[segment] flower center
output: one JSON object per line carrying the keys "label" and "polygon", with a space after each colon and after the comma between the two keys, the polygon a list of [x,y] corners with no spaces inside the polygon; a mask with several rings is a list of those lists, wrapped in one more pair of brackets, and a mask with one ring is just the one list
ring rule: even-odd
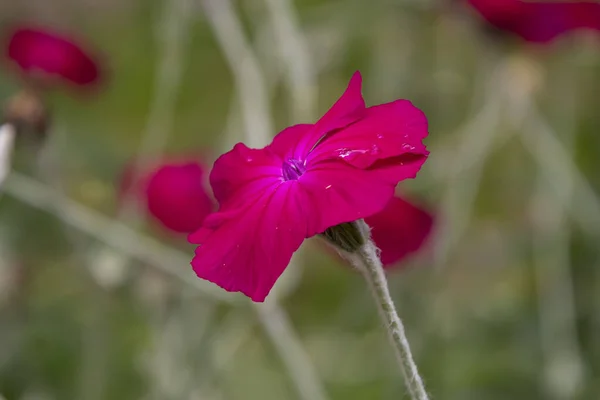
{"label": "flower center", "polygon": [[292,159],[288,159],[283,163],[282,168],[283,178],[287,181],[292,180],[296,180],[306,171],[305,162],[300,160]]}

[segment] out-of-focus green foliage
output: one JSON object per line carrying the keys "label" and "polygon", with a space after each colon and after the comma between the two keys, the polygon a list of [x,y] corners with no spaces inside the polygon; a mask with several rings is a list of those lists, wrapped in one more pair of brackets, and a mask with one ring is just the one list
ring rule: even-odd
{"label": "out-of-focus green foliage", "polygon": [[[439,211],[436,235],[420,256],[409,259],[403,269],[389,273],[393,295],[405,324],[419,368],[434,399],[453,400],[593,400],[600,394],[600,225],[592,232],[583,221],[600,203],[582,203],[581,186],[600,194],[600,118],[596,93],[600,83],[600,46],[584,36],[568,37],[548,47],[536,48],[486,35],[474,17],[460,8],[447,14],[414,1],[338,1],[306,0],[293,2],[312,55],[318,82],[320,114],[338,97],[354,69],[363,71],[366,102],[373,104],[408,97],[430,117],[430,159],[419,177],[399,189]],[[0,198],[0,281],[0,331],[0,394],[7,399],[188,399],[275,400],[296,398],[294,387],[279,357],[250,308],[215,304],[146,264],[131,260],[126,281],[112,290],[103,289],[85,272],[98,242],[51,215],[4,194]],[[0,4],[0,27],[22,20],[44,22],[84,37],[102,52],[107,69],[107,85],[96,98],[84,101],[59,92],[50,97],[60,161],[61,181],[68,196],[108,216],[115,216],[120,169],[137,152],[153,99],[160,44],[156,39],[165,7],[162,1],[25,0]],[[303,268],[297,286],[282,301],[331,399],[399,399],[405,390],[372,301],[360,277],[315,242],[307,243],[296,268]],[[243,136],[226,136],[229,115],[235,106],[236,84],[198,0],[191,8],[190,27],[168,149],[172,152],[208,149],[214,157]],[[277,35],[267,29],[270,23],[264,0],[234,1],[267,77],[276,129],[304,121],[292,121],[288,91],[280,76],[283,63],[277,59]],[[506,103],[497,125],[487,130],[495,116],[481,112],[509,90],[531,93],[536,109],[522,109],[526,118],[538,112],[555,133],[576,169],[560,158],[541,168],[531,147],[542,146],[531,125],[512,122]],[[182,238],[168,237],[152,222],[145,231],[193,256],[193,248]],[[491,151],[480,159],[469,147],[491,133],[496,134]],[[6,99],[19,88],[13,76],[3,72],[0,76],[0,98]],[[558,200],[567,188],[551,186],[564,181],[564,170],[576,187],[572,200]],[[23,161],[15,168],[30,175],[37,173]],[[542,202],[531,202],[543,181]],[[535,222],[537,211],[551,224]],[[555,230],[552,220],[564,219]],[[548,264],[538,260],[549,253]],[[462,164],[464,172],[452,174]]]}

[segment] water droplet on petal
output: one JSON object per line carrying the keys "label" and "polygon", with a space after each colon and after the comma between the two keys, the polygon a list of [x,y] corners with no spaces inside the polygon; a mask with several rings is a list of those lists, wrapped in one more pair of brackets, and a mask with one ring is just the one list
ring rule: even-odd
{"label": "water droplet on petal", "polygon": [[338,152],[338,156],[341,158],[345,158],[350,154],[350,150],[346,149],[340,149],[336,152]]}
{"label": "water droplet on petal", "polygon": [[369,153],[369,150],[361,149],[347,149],[343,148],[345,149],[340,149],[336,152],[338,152],[338,156],[343,159],[348,159],[346,160],[351,161],[357,157],[364,154]]}

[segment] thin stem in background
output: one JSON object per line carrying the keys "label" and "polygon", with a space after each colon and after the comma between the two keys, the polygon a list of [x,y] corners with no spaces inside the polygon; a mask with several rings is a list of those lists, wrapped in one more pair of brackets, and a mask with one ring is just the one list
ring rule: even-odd
{"label": "thin stem in background", "polygon": [[[196,288],[200,288],[201,294],[207,291],[224,302],[234,301],[227,293],[197,278],[184,274],[189,269],[182,269],[177,266],[189,262],[189,258],[187,254],[171,248],[124,225],[120,227],[120,237],[108,235],[105,225],[115,223],[110,219],[71,200],[62,197],[63,212],[55,215],[64,222],[73,226],[100,241],[130,256],[138,259]],[[289,371],[297,388],[304,387],[299,393],[302,399],[311,400],[327,399],[323,388],[312,366],[290,324],[287,316],[277,303],[271,302],[268,306],[268,313],[259,305],[254,305],[259,319]],[[14,173],[8,181],[6,186],[7,192],[24,203],[39,209],[52,212],[52,189],[27,177]],[[306,397],[306,393],[315,394],[320,397]],[[282,344],[287,348],[282,352]],[[280,337],[274,336],[275,331]]]}
{"label": "thin stem in background", "polygon": [[265,80],[255,55],[246,39],[240,22],[229,0],[202,0],[204,11],[233,74],[239,98],[247,140],[250,147],[261,147],[269,143],[273,130]]}
{"label": "thin stem in background", "polygon": [[[530,111],[531,105],[528,99],[530,86],[514,84],[508,85],[504,83],[514,81],[519,82],[523,80],[518,77],[513,77],[515,68],[515,59],[507,58],[492,72],[491,77],[486,84],[483,109],[465,127],[463,143],[458,155],[451,154],[456,161],[451,168],[435,168],[440,171],[451,171],[438,176],[439,180],[443,179],[447,181],[446,189],[442,196],[441,214],[448,220],[442,227],[435,250],[436,254],[435,265],[440,268],[446,265],[452,249],[459,243],[469,226],[472,216],[473,208],[486,159],[492,152],[497,141],[498,132],[503,116],[508,116],[513,127],[519,130],[523,129],[523,125]],[[503,142],[511,138],[509,132],[504,132],[499,140]]]}
{"label": "thin stem in background", "polygon": [[[434,173],[431,180],[444,187],[440,199],[439,211],[441,222],[435,237],[433,266],[437,272],[442,272],[449,264],[450,258],[463,239],[470,226],[473,215],[473,208],[483,175],[483,169],[488,158],[497,146],[500,146],[510,138],[509,134],[499,135],[498,131],[503,117],[505,98],[501,89],[505,67],[503,62],[493,69],[481,72],[477,78],[470,108],[473,114],[452,136],[460,139],[460,146],[458,150],[451,148],[440,156],[431,158],[428,162],[434,163],[431,169]],[[443,295],[443,287],[432,288],[435,295],[434,306],[434,321],[444,319],[446,299]],[[445,352],[441,352],[438,357],[441,366],[443,386],[447,386],[450,378],[449,369],[442,367],[449,362]],[[443,343],[450,345],[447,334],[443,334]],[[432,150],[432,154],[441,154],[442,149]],[[435,335],[439,334],[437,328]]]}
{"label": "thin stem in background", "polygon": [[[236,92],[230,102],[229,111],[226,120],[225,126],[223,129],[219,142],[222,151],[227,151],[232,148],[235,144],[239,142],[241,138],[239,133],[243,131],[243,125],[240,117],[239,100],[238,95]],[[218,148],[214,151],[220,150]]]}
{"label": "thin stem in background", "polygon": [[[539,317],[539,333],[544,365],[541,377],[541,384],[545,394],[549,399],[562,400],[572,399],[580,395],[583,385],[585,370],[578,338],[574,289],[570,261],[570,229],[564,208],[552,193],[552,189],[547,181],[544,172],[539,172],[537,187],[532,200],[532,209],[536,230],[533,240],[534,270],[536,276]],[[568,115],[562,129],[563,145],[571,157],[576,133],[576,120],[577,104],[573,81],[570,78],[561,92],[561,109],[569,108]],[[570,207],[574,187],[571,178],[562,189],[566,208]]]}
{"label": "thin stem in background", "polygon": [[[257,20],[256,29],[250,44],[254,51],[255,56],[259,59],[262,73],[265,78],[266,90],[269,100],[272,101],[275,96],[280,84],[285,85],[289,83],[286,76],[287,72],[287,68],[285,64],[281,59],[282,55],[279,51],[276,41],[275,32],[275,28],[270,24],[264,22],[264,9],[257,10],[257,8],[249,7],[248,13],[255,13],[248,16]],[[243,3],[249,5],[251,3]],[[238,131],[243,133],[243,130]]]}
{"label": "thin stem in background", "polygon": [[[107,350],[110,337],[107,328],[107,316],[110,305],[107,293],[100,286],[93,272],[92,260],[88,257],[86,240],[70,226],[63,226],[64,234],[71,247],[71,255],[76,259],[73,271],[79,277],[91,299],[86,321],[82,327],[82,333],[81,356],[79,374],[78,398],[85,400],[95,400],[104,398],[106,384],[108,377],[108,367],[110,354]],[[49,134],[37,158],[37,174],[40,180],[56,190],[51,197],[53,210],[56,215],[62,215],[66,212],[62,200],[67,190],[65,186],[65,173],[60,162],[65,146],[66,133],[63,129],[54,127]]]}
{"label": "thin stem in background", "polygon": [[268,301],[263,304],[253,303],[260,322],[269,338],[286,367],[292,378],[300,398],[306,400],[325,400],[328,398],[309,357],[303,347],[292,326],[288,316],[276,302],[272,301]]}
{"label": "thin stem in background", "polygon": [[[573,81],[569,80],[567,90],[561,90],[561,111],[569,107],[569,116],[562,130],[564,141],[560,140],[541,116],[534,103],[533,93],[527,92],[523,98],[524,107],[529,111],[523,123],[521,138],[526,148],[530,150],[539,163],[537,188],[532,198],[531,206],[535,229],[533,240],[534,263],[537,287],[539,318],[539,330],[543,360],[542,379],[541,383],[545,396],[558,400],[575,398],[583,388],[585,369],[578,339],[574,290],[570,267],[570,232],[566,213],[574,209],[573,201],[578,189],[586,192],[587,207],[581,212],[594,214],[593,208],[599,206],[590,185],[574,164],[572,154],[576,125],[575,115],[577,110]],[[560,188],[553,185],[557,177],[560,182]],[[591,237],[597,237],[590,231]]]}
{"label": "thin stem in background", "polygon": [[414,77],[414,69],[418,68],[415,62],[416,37],[420,37],[420,32],[416,32],[409,16],[391,11],[388,15],[382,16],[377,21],[369,30],[367,34],[372,54],[369,58],[369,63],[367,70],[369,75],[364,79],[369,81],[369,90],[385,99],[391,99],[399,97],[403,97],[410,85],[409,84]]}
{"label": "thin stem in background", "polygon": [[[597,237],[600,232],[600,201],[589,183],[574,164],[569,149],[558,140],[557,135],[543,118],[533,103],[530,87],[523,85],[519,88],[518,83],[502,86],[497,85],[493,95],[485,102],[484,107],[492,101],[500,102],[505,106],[499,108],[495,120],[496,126],[490,126],[489,117],[482,117],[479,129],[472,131],[474,135],[484,135],[495,130],[500,119],[505,113],[515,130],[520,132],[520,138],[539,164],[540,178],[544,180],[545,208],[549,196],[553,195],[561,209],[567,211],[590,237]],[[567,390],[566,386],[573,388],[581,381],[584,370],[574,328],[573,290],[569,274],[563,272],[552,281],[561,280],[560,287],[554,287],[552,304],[566,297],[558,308],[549,304],[541,304],[541,317],[541,334],[546,337],[542,342],[547,342],[550,335],[556,336],[558,328],[562,333],[555,340],[562,341],[557,348],[553,348],[547,343],[543,344],[545,353],[556,359],[553,363],[564,361],[571,367],[570,376],[561,370],[565,380],[553,380],[552,386],[567,382],[562,389]],[[545,286],[548,282],[549,276],[541,277],[540,274],[550,274],[548,265],[564,262],[568,264],[568,256],[564,254],[567,238],[561,233],[556,240],[566,242],[552,245],[553,257],[546,253],[541,259],[541,241],[545,239],[547,251],[549,236],[540,239],[536,244],[537,250],[538,278],[545,282],[539,284]],[[457,169],[463,176],[465,163],[473,168],[473,159],[483,161],[487,155],[486,152],[475,151],[480,157],[473,156],[473,148],[456,158],[462,166]],[[501,82],[519,82],[518,77],[511,78],[510,60],[506,60],[501,64],[502,74],[508,74]],[[443,196],[444,204],[452,204],[450,193],[455,190],[457,196],[462,191],[458,184]],[[438,262],[444,262],[452,246],[438,249]],[[558,216],[559,220],[552,223],[551,231],[556,233],[562,224],[563,217]],[[448,232],[456,236],[454,243],[458,243],[461,235],[449,229]],[[456,220],[455,212],[449,208],[445,211]],[[485,138],[475,137],[473,143],[483,143]],[[556,213],[560,211],[554,208],[552,212],[552,219],[557,218]],[[460,217],[462,227],[466,229],[467,221]],[[453,202],[458,206],[466,208],[462,202]],[[441,240],[448,241],[444,234],[439,236]],[[501,108],[507,108],[507,112],[500,114]],[[467,149],[471,146],[466,142],[463,147]],[[473,175],[469,175],[467,181],[472,181]],[[541,270],[542,262],[548,264]],[[540,208],[542,204],[536,203],[536,208]],[[549,288],[540,288],[548,293]],[[560,318],[561,322],[550,322]],[[556,329],[552,329],[548,324],[554,325]],[[481,150],[484,146],[474,146]],[[477,167],[480,176],[481,166]],[[540,202],[539,197],[533,201]]]}
{"label": "thin stem in background", "polygon": [[6,123],[0,126],[0,194],[4,182],[8,176],[12,168],[12,153],[14,149],[14,145],[16,133],[16,131],[13,125]]}
{"label": "thin stem in background", "polygon": [[[132,180],[134,187],[130,192],[126,193],[118,210],[116,221],[123,221],[136,228],[140,227],[144,221],[144,215],[138,212],[136,207],[137,195],[137,185],[149,164],[158,160],[165,150],[173,125],[177,97],[181,84],[181,78],[185,62],[186,50],[188,46],[192,11],[192,0],[164,0],[164,9],[155,26],[155,36],[158,49],[156,73],[154,84],[154,92],[147,119],[144,133],[132,167]],[[125,276],[125,270],[129,260],[121,253],[116,253],[109,247],[100,247],[95,250],[92,271],[101,282],[104,276],[117,278],[105,280],[108,286],[116,284]],[[108,228],[111,234],[117,236],[121,234],[120,225],[116,223]]]}
{"label": "thin stem in background", "polygon": [[214,335],[218,342],[214,344],[215,350],[213,353],[213,362],[216,371],[224,371],[231,366],[235,359],[235,355],[252,336],[252,331],[256,321],[248,316],[245,311],[235,310],[221,322],[221,323]]}
{"label": "thin stem in background", "polygon": [[474,204],[486,159],[493,150],[502,114],[503,102],[496,90],[501,81],[499,78],[500,70],[496,70],[492,76],[491,81],[497,85],[488,84],[484,103],[480,112],[463,128],[461,149],[452,153],[453,164],[448,168],[435,168],[439,171],[450,171],[439,177],[439,181],[446,181],[445,190],[442,195],[441,214],[446,220],[441,227],[438,237],[438,242],[435,247],[435,264],[438,269],[443,268],[447,263],[452,251],[461,240],[470,223]]}
{"label": "thin stem in background", "polygon": [[[244,34],[240,20],[229,0],[202,0],[204,11],[233,74],[238,92],[243,123],[245,127],[245,141],[251,147],[262,147],[269,143],[273,133],[272,118],[268,97],[266,81],[255,54]],[[322,384],[314,370],[312,363],[304,351],[301,343],[288,320],[287,314],[280,306],[277,301],[276,293],[273,293],[269,305],[269,313],[264,313],[260,305],[253,305],[258,318],[278,353],[295,385],[300,398],[308,400],[314,399],[323,400],[327,398]],[[311,106],[306,101],[312,98],[306,97],[302,107]],[[294,268],[294,259],[287,268]],[[277,328],[277,336],[273,333]]]}
{"label": "thin stem in background", "polygon": [[[155,239],[140,233],[126,225],[55,192],[53,188],[13,171],[6,183],[6,193],[35,208],[49,212],[65,223],[124,254],[150,265],[188,285],[207,298],[231,304],[237,303],[234,298],[215,286],[197,278],[188,266],[190,258],[188,254],[168,246]],[[54,206],[54,201],[57,197],[62,205],[62,213],[56,213]],[[119,235],[112,234],[109,228],[116,226],[118,229]]]}
{"label": "thin stem in background", "polygon": [[253,335],[253,331],[256,320],[253,315],[249,314],[246,309],[236,308],[238,309],[231,309],[226,317],[220,322],[218,327],[213,331],[209,339],[210,341],[211,359],[205,363],[210,366],[208,370],[202,371],[201,380],[202,386],[193,392],[198,399],[213,399],[215,395],[223,398],[225,390],[219,387],[220,376],[229,373],[234,366],[237,359],[238,352],[249,342]]}
{"label": "thin stem in background", "polygon": [[295,123],[310,122],[314,119],[317,106],[317,87],[316,76],[308,48],[308,44],[299,25],[299,18],[291,0],[265,0],[276,37],[279,53],[286,66],[286,79],[291,100],[291,118]]}
{"label": "thin stem in background", "polygon": [[356,254],[344,254],[348,259],[363,275],[368,284],[372,294],[376,302],[383,325],[387,332],[403,375],[408,390],[412,400],[428,400],[429,398],[422,379],[413,358],[403,324],[397,312],[390,294],[384,270],[376,246],[369,240]]}
{"label": "thin stem in background", "polygon": [[[149,374],[152,378],[149,388],[150,398],[160,400],[189,398],[191,393],[198,389],[200,378],[193,366],[197,361],[193,359],[197,354],[195,344],[207,337],[216,309],[212,304],[204,304],[200,308],[194,307],[193,319],[188,316],[184,316],[185,310],[179,309],[164,315],[164,320],[156,321],[152,331],[152,344],[145,365]],[[188,326],[188,322],[192,323],[193,327]]]}
{"label": "thin stem in background", "polygon": [[[578,168],[570,156],[569,152],[557,137],[550,125],[545,121],[535,109],[529,119],[530,124],[520,137],[538,163],[543,178],[557,201],[588,237],[585,238],[595,247],[600,236],[600,201],[592,186]],[[572,187],[570,193],[565,192],[564,187]],[[592,337],[596,336],[596,330],[592,327]]]}
{"label": "thin stem in background", "polygon": [[[551,187],[555,196],[564,208],[585,232],[592,238],[597,238],[600,234],[600,200],[591,185],[579,170],[563,145],[549,124],[548,125],[533,106],[526,126],[520,136],[525,146],[532,154],[539,165],[540,170]],[[562,189],[573,184],[573,193],[567,193]]]}
{"label": "thin stem in background", "polygon": [[[544,360],[544,367],[542,373],[542,385],[548,398],[557,399],[573,399],[581,388],[585,368],[582,361],[577,337],[576,318],[572,278],[570,271],[570,234],[563,207],[556,200],[544,176],[540,173],[538,187],[532,201],[532,209],[536,224],[536,232],[533,238],[534,249],[534,262],[538,299],[540,342]],[[563,187],[564,192],[572,192],[572,187]]]}
{"label": "thin stem in background", "polygon": [[[156,73],[154,83],[154,92],[146,122],[146,126],[134,162],[132,174],[133,182],[137,182],[143,173],[148,163],[156,160],[163,154],[173,127],[177,97],[181,86],[181,79],[186,59],[185,58],[186,50],[188,46],[193,2],[189,0],[164,0],[163,5],[164,9],[154,28],[156,43],[158,48]],[[135,200],[135,194],[131,194],[123,204],[116,218],[120,220],[124,218],[141,221],[142,217],[133,218],[134,210],[132,210]]]}

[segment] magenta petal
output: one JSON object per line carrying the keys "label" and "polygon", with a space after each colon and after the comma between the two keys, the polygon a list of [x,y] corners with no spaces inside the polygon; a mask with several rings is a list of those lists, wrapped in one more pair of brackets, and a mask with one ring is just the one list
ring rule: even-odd
{"label": "magenta petal", "polygon": [[182,164],[169,164],[161,166],[149,177],[146,188],[146,196],[148,211],[167,228],[180,233],[189,233],[198,229],[207,215],[213,211],[213,202],[204,188],[204,171],[198,163],[184,163]]}
{"label": "magenta petal", "polygon": [[6,52],[6,56],[13,61],[27,74],[33,74],[37,71],[41,71],[51,76],[57,76],[78,85],[88,85],[97,81],[99,74],[97,63],[85,51],[72,41],[66,38],[48,31],[23,28],[15,31],[10,38]]}
{"label": "magenta petal", "polygon": [[362,117],[365,111],[365,103],[361,93],[362,89],[362,78],[360,72],[356,71],[353,75],[346,90],[333,106],[329,110],[313,127],[311,131],[305,134],[296,147],[294,151],[295,157],[304,158],[327,133],[343,128],[353,123]]}
{"label": "magenta petal", "polygon": [[542,2],[538,3],[527,3],[523,13],[522,22],[515,27],[514,32],[519,35],[525,40],[532,42],[542,43],[549,42],[566,33],[583,28],[588,28],[596,30],[600,30],[600,3],[582,2]]}
{"label": "magenta petal", "polygon": [[537,2],[517,0],[469,0],[469,2],[489,23],[497,28],[520,36],[523,40],[535,43],[547,43],[562,35],[578,29],[585,29],[600,30],[600,3],[579,1],[573,2]]}
{"label": "magenta petal", "polygon": [[362,94],[362,76],[357,70],[350,79],[347,89],[337,101],[319,121],[315,125],[315,130],[325,133],[329,132],[333,130],[342,128],[361,118],[366,107]]}
{"label": "magenta petal", "polygon": [[137,199],[146,206],[148,213],[166,228],[177,233],[189,233],[197,230],[202,224],[205,217],[214,210],[215,206],[207,187],[205,166],[199,160],[198,154],[184,155],[166,157],[150,166],[145,166],[142,173],[134,174],[134,169],[138,163],[133,160],[127,164],[122,173],[119,188],[119,203],[131,196]]}
{"label": "magenta petal", "polygon": [[393,196],[396,185],[402,180],[414,177],[424,163],[428,153],[422,141],[427,135],[427,122],[423,114],[407,101],[399,101],[366,109],[361,94],[361,76],[357,73],[352,78],[346,91],[326,115],[314,125],[296,125],[282,131],[269,146],[261,150],[250,149],[242,144],[236,145],[233,150],[218,159],[211,174],[210,181],[220,205],[220,211],[207,217],[199,230],[189,236],[189,241],[200,245],[192,262],[193,267],[198,276],[211,281],[229,291],[243,292],[255,301],[263,301],[304,239],[318,234],[335,225],[369,217],[383,210]]}
{"label": "magenta petal", "polygon": [[243,205],[252,202],[254,197],[261,196],[269,188],[282,182],[282,159],[268,149],[251,149],[239,142],[232,150],[217,159],[210,176],[210,182],[215,195],[221,206],[232,207],[232,203]]}
{"label": "magenta petal", "polygon": [[427,155],[427,150],[422,141],[428,134],[428,124],[425,114],[405,99],[368,108],[364,117],[352,125],[326,138],[319,145],[310,155],[308,159],[312,164],[323,160],[340,159],[358,168],[367,168],[380,160],[409,153]]}
{"label": "magenta petal", "polygon": [[586,28],[598,31],[600,31],[600,3],[596,2],[578,2],[574,3],[566,3],[570,9],[566,10],[567,6],[563,5],[563,11],[567,13],[570,21],[569,26],[575,29],[580,28]]}
{"label": "magenta petal", "polygon": [[356,169],[340,161],[333,161],[307,173],[298,180],[299,189],[296,195],[300,204],[308,211],[307,228],[307,237],[323,232],[328,228],[344,222],[348,222],[367,217],[382,210],[394,193],[394,189],[398,181],[386,174]]}
{"label": "magenta petal", "polygon": [[288,264],[293,253],[298,249],[305,237],[306,228],[305,217],[300,211],[302,207],[294,193],[295,183],[280,184],[275,191],[270,191],[254,201],[242,212],[238,213],[236,218],[223,218],[217,213],[208,218],[203,229],[194,237],[203,241],[197,249],[192,264],[194,270],[199,277],[210,281],[220,286],[227,291],[242,292],[256,302],[262,303]]}
{"label": "magenta petal", "polygon": [[286,128],[275,136],[272,143],[268,147],[271,151],[279,156],[283,160],[290,158],[299,159],[303,159],[305,156],[304,151],[307,146],[306,141],[306,135],[310,133],[314,125],[310,124],[299,124]]}
{"label": "magenta petal", "polygon": [[377,246],[381,251],[381,259],[385,267],[389,266],[398,262],[421,248],[430,234],[433,226],[433,216],[428,212],[416,206],[401,198],[394,197],[385,207],[382,211],[365,219],[365,221],[371,228],[372,238]]}
{"label": "magenta petal", "polygon": [[490,22],[494,20],[498,21],[503,20],[507,22],[512,21],[516,21],[523,12],[523,2],[520,0],[467,0],[471,7],[475,9],[479,14]]}

